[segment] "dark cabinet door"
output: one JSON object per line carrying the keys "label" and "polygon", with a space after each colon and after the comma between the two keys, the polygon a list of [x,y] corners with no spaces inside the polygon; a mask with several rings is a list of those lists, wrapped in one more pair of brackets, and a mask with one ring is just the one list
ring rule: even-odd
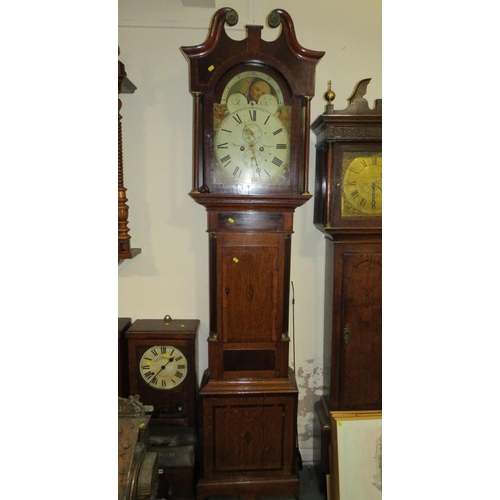
{"label": "dark cabinet door", "polygon": [[290,474],[294,468],[294,432],[297,395],[277,396],[221,397],[204,399],[204,416],[206,428],[213,429],[212,433],[204,436],[204,445],[211,453],[205,453],[205,477],[221,477],[228,474],[237,475],[245,474],[261,476],[281,474]]}
{"label": "dark cabinet door", "polygon": [[225,342],[271,342],[276,340],[278,284],[278,247],[274,245],[264,246],[224,246],[222,250],[223,314],[223,329]]}
{"label": "dark cabinet door", "polygon": [[209,343],[209,355],[213,361],[210,369],[212,378],[288,378],[288,344],[286,332],[284,298],[287,292],[285,281],[285,264],[289,248],[286,244],[286,238],[284,233],[230,232],[220,232],[215,240],[216,250],[216,261],[213,274],[216,278],[218,336]]}
{"label": "dark cabinet door", "polygon": [[333,251],[333,302],[331,306],[332,324],[330,409],[380,409],[382,403],[382,243],[335,243]]}

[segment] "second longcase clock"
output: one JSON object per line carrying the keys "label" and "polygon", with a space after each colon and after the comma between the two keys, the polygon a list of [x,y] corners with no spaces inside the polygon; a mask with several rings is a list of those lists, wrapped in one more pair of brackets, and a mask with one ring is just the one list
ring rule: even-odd
{"label": "second longcase clock", "polygon": [[299,487],[296,457],[298,392],[294,374],[289,368],[288,312],[291,244],[294,210],[312,198],[307,188],[309,147],[310,101],[315,92],[315,66],[325,53],[306,49],[298,43],[291,18],[286,11],[277,8],[267,17],[270,28],[281,28],[277,38],[269,43],[261,38],[262,25],[246,25],[247,36],[242,40],[234,40],[225,32],[225,25],[234,26],[238,21],[238,14],[230,7],[215,12],[206,41],[200,45],[181,48],[189,63],[190,91],[193,96],[193,183],[190,197],[206,208],[208,216],[209,250],[210,333],[208,341],[209,365],[200,388],[202,465],[197,491],[199,500],[212,495],[240,495],[253,498],[271,494],[298,494]]}
{"label": "second longcase clock", "polygon": [[329,102],[324,113],[315,120],[311,127],[317,137],[314,224],[326,236],[324,346],[324,382],[327,392],[317,404],[317,415],[323,429],[321,443],[323,470],[328,473],[328,450],[330,442],[330,412],[336,410],[380,410],[382,406],[382,103],[379,99],[372,110],[364,98],[370,79],[364,79],[357,84],[345,110],[333,110],[333,92],[327,90],[325,97]]}

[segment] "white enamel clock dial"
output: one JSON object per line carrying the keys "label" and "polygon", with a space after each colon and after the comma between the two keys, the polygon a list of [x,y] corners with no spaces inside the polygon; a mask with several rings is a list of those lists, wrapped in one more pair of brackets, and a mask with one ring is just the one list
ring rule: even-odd
{"label": "white enamel clock dial", "polygon": [[139,370],[142,377],[147,384],[154,388],[162,390],[170,390],[180,385],[186,377],[188,372],[188,365],[187,360],[183,353],[178,349],[172,346],[152,346],[142,355],[139,366]]}
{"label": "white enamel clock dial", "polygon": [[227,115],[216,132],[214,143],[216,172],[221,182],[240,184],[279,184],[287,181],[290,157],[289,133],[279,117],[265,109],[255,105],[250,105]]}

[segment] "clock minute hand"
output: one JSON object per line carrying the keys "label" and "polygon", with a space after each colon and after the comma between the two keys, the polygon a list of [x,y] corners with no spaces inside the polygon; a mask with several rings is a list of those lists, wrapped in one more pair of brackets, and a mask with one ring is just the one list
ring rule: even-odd
{"label": "clock minute hand", "polygon": [[173,357],[169,357],[166,363],[162,365],[160,369],[155,375],[156,376],[163,370],[167,367],[168,364],[172,362],[174,358]]}

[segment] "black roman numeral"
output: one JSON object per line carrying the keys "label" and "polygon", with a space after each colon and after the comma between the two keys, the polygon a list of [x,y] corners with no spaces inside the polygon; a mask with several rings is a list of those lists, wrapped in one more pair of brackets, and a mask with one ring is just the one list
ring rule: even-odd
{"label": "black roman numeral", "polygon": [[232,115],[232,116],[239,125],[240,123],[241,125],[242,121],[238,114],[234,114],[236,115]]}
{"label": "black roman numeral", "polygon": [[256,110],[249,109],[249,111],[250,117],[252,121],[256,121]]}
{"label": "black roman numeral", "polygon": [[276,144],[276,149],[286,149],[286,144]]}
{"label": "black roman numeral", "polygon": [[281,128],[277,129],[277,130],[273,132],[273,135],[276,135],[283,131],[283,128]]}
{"label": "black roman numeral", "polygon": [[282,165],[283,161],[279,159],[276,157],[274,157],[272,161],[272,163],[279,167]]}
{"label": "black roman numeral", "polygon": [[221,158],[221,160],[220,160],[222,164],[226,163],[227,164],[223,166],[225,167],[230,163],[231,159],[230,155],[226,155],[225,157]]}
{"label": "black roman numeral", "polygon": [[228,142],[226,142],[224,143],[219,144],[218,143],[217,148],[222,149],[228,149]]}

